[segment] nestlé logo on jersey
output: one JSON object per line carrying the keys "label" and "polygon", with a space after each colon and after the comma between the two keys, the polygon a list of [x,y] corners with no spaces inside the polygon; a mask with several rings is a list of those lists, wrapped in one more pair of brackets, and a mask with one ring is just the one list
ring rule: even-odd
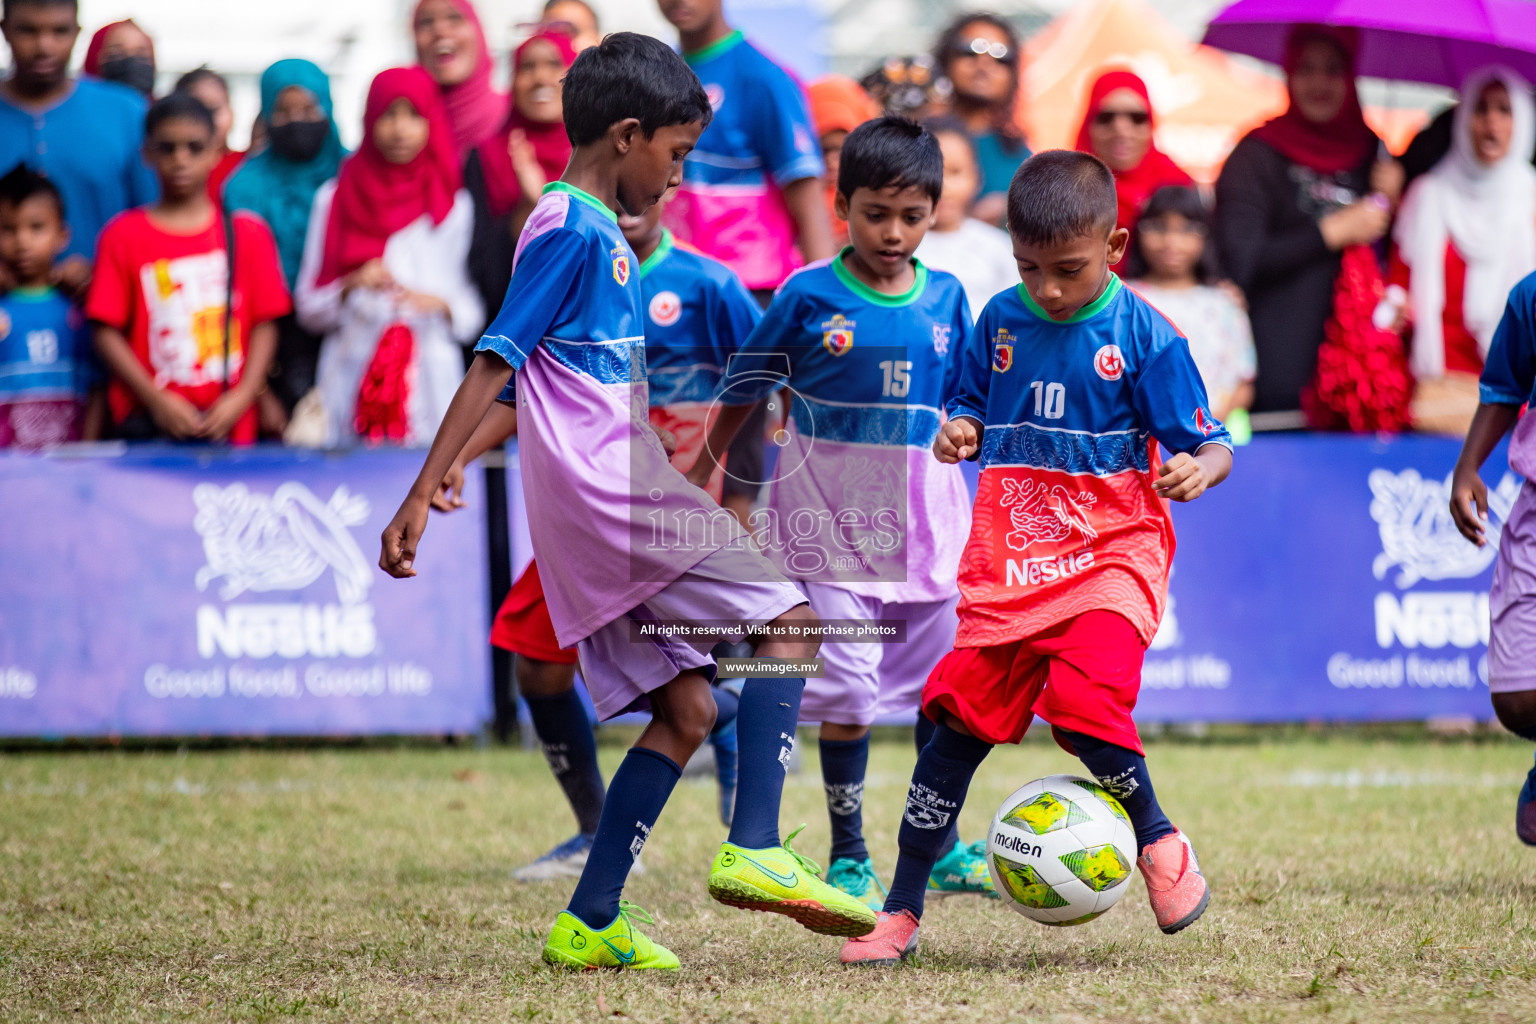
{"label": "nestl\u00e9 logo on jersey", "polygon": [[845,355],[853,346],[855,321],[847,319],[841,314],[837,314],[822,323],[823,337],[823,345],[829,353],[835,356]]}
{"label": "nestl\u00e9 logo on jersey", "polygon": [[610,252],[612,258],[612,270],[614,279],[621,287],[626,285],[630,277],[630,263],[628,253],[624,246],[616,246]]}
{"label": "nestl\u00e9 logo on jersey", "polygon": [[653,296],[648,307],[648,314],[651,320],[659,326],[668,327],[676,324],[680,319],[682,310],[680,297],[673,291],[662,291]]}
{"label": "nestl\u00e9 logo on jersey", "polygon": [[992,357],[992,368],[994,372],[1007,372],[1013,364],[1013,354],[1016,337],[1005,328],[998,328],[994,337]]}
{"label": "nestl\u00e9 logo on jersey", "polygon": [[1125,365],[1123,354],[1118,345],[1112,344],[1106,344],[1097,351],[1093,359],[1094,370],[1101,379],[1112,382],[1120,380],[1123,376]]}

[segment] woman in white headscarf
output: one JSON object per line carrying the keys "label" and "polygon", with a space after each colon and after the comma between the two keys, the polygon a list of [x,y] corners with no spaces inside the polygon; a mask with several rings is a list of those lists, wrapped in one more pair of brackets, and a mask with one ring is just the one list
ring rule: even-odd
{"label": "woman in white headscarf", "polygon": [[[1473,73],[1465,81],[1455,115],[1451,151],[1429,172],[1414,182],[1405,198],[1393,234],[1397,252],[1390,283],[1404,289],[1413,321],[1410,363],[1417,382],[1413,410],[1416,429],[1464,436],[1478,401],[1477,380],[1511,288],[1536,268],[1536,171],[1528,161],[1536,125],[1530,84],[1512,70],[1493,66]],[[1401,303],[1404,292],[1394,290],[1392,294]]]}

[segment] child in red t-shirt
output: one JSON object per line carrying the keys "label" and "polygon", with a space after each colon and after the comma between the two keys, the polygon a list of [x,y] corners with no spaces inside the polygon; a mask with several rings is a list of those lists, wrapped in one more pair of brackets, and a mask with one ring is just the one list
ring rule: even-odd
{"label": "child in red t-shirt", "polygon": [[[272,233],[259,217],[243,211],[235,214],[227,232],[222,211],[210,200],[205,185],[219,156],[213,144],[214,121],[204,105],[182,93],[157,101],[146,117],[145,156],[159,178],[162,198],[156,203],[124,212],[109,222],[99,238],[95,274],[86,305],[97,350],[111,375],[107,399],[120,436],[254,443],[257,427],[254,401],[264,386],[277,341],[276,321],[292,307]],[[227,236],[234,239],[234,287],[229,287],[230,258]],[[236,316],[225,333],[226,310],[232,304]]]}

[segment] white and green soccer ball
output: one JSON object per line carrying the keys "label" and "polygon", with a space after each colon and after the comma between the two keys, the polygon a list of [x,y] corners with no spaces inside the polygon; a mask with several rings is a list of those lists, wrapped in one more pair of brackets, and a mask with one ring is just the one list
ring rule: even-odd
{"label": "white and green soccer ball", "polygon": [[1006,799],[993,818],[987,841],[987,860],[997,894],[1014,911],[1043,924],[1059,926],[1082,924],[1105,913],[1124,895],[1134,866],[1136,851],[1135,833],[1123,806],[1097,782],[1068,775],[1053,775],[1026,784]]}

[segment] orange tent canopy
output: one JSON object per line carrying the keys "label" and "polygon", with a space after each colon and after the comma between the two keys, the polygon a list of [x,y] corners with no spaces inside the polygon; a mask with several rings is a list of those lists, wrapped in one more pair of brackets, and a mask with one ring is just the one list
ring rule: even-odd
{"label": "orange tent canopy", "polygon": [[[1282,80],[1245,66],[1222,52],[1190,42],[1141,0],[1094,0],[1058,18],[1026,43],[1024,122],[1032,149],[1071,148],[1075,141],[1089,87],[1103,66],[1128,66],[1146,82],[1157,117],[1157,145],[1200,182],[1213,182],[1231,148],[1249,129],[1285,110],[1287,102]],[[1397,153],[1428,120],[1425,111],[1368,109],[1367,120]]]}

